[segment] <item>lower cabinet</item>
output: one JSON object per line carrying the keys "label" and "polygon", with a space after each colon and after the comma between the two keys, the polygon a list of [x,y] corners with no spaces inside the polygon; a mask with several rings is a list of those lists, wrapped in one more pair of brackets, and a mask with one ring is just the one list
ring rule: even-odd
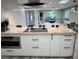
{"label": "lower cabinet", "polygon": [[74,49],[75,37],[75,35],[69,34],[64,34],[66,35],[61,35],[61,46],[60,44],[61,48],[60,46],[61,50],[60,48],[61,54],[61,56],[67,56],[65,57],[70,56],[72,56],[74,51],[73,49]]}
{"label": "lower cabinet", "polygon": [[21,37],[22,39],[21,43],[22,41],[22,47],[25,57],[26,55],[29,56],[49,56],[49,42],[51,38],[51,36],[44,35],[40,35],[34,36],[36,35],[32,35],[28,36],[23,36]]}
{"label": "lower cabinet", "polygon": [[54,56],[67,57],[73,56],[73,51],[74,53],[73,49],[74,49],[75,35],[69,34],[54,34],[53,33],[52,38],[50,41],[50,56]]}
{"label": "lower cabinet", "polygon": [[75,37],[76,36],[69,34],[71,35],[67,34],[54,34],[52,35],[29,35],[25,36],[27,35],[24,36],[24,35],[20,37],[21,43],[21,48],[17,49],[4,49],[6,48],[2,49],[1,50],[1,55],[7,56],[5,55],[10,56],[46,56],[61,57],[67,57],[72,56],[73,52]]}

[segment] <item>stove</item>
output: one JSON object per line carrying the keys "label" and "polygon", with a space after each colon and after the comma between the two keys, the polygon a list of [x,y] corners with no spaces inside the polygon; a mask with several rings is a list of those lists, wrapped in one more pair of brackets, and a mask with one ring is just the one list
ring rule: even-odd
{"label": "stove", "polygon": [[24,32],[29,32],[30,29],[30,32],[48,32],[47,28],[30,28],[32,29],[27,28]]}

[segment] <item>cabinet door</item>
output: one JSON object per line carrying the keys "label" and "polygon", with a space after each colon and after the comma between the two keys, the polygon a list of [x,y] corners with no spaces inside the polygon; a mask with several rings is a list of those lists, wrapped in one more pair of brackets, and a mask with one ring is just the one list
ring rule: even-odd
{"label": "cabinet door", "polygon": [[24,51],[24,55],[29,56],[49,56],[49,41],[51,38],[51,36],[47,36],[41,35],[37,36],[39,35],[31,35],[27,36],[23,36],[21,37],[22,41],[22,45],[23,47],[21,48],[25,49],[22,51]]}
{"label": "cabinet door", "polygon": [[54,34],[51,39],[50,42],[51,45],[49,46],[51,46],[50,51],[50,55],[53,56],[60,56],[60,35],[56,35]]}
{"label": "cabinet door", "polygon": [[67,35],[62,35],[61,40],[61,56],[67,56],[65,57],[69,56],[72,56],[73,52],[74,44],[75,36],[73,35],[65,34]]}

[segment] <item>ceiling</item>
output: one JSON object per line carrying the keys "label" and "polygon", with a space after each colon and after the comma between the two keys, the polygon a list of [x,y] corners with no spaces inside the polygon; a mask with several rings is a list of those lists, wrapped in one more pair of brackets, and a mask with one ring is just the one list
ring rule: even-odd
{"label": "ceiling", "polygon": [[[67,8],[69,8],[78,4],[78,0],[69,0],[67,3],[63,4],[59,4],[60,0],[41,0],[39,1],[47,4],[43,5],[43,7],[50,7],[62,9]],[[29,1],[27,0],[17,0],[21,3],[21,2],[24,3],[22,2],[26,3]],[[77,2],[72,2],[75,1]]]}
{"label": "ceiling", "polygon": [[75,0],[77,2],[73,2],[74,0],[69,0],[69,2],[64,4],[59,4],[59,1],[61,0],[40,0],[41,2],[45,2],[46,3],[50,6],[56,8],[68,8],[74,6],[78,4],[78,0]]}

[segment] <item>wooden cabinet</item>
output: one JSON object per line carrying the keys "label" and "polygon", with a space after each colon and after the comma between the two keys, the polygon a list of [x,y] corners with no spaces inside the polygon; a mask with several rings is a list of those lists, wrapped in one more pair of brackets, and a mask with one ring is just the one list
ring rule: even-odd
{"label": "wooden cabinet", "polygon": [[49,41],[51,38],[51,36],[49,35],[31,35],[29,36],[22,36],[21,38],[22,42],[21,40],[22,44],[22,46],[24,53],[24,55],[31,56],[49,56]]}

